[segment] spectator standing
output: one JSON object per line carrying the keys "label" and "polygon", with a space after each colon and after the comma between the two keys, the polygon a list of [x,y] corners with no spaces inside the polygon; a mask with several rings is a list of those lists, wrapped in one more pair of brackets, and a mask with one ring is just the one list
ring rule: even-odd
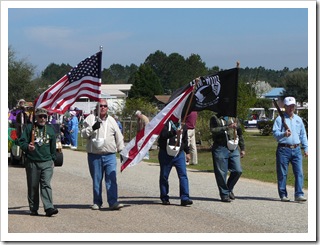
{"label": "spectator standing", "polygon": [[62,122],[61,126],[60,130],[61,128],[62,139],[62,143],[64,147],[70,147],[71,145],[70,138],[70,134],[68,128],[70,117],[68,118],[65,116],[63,116],[63,124]]}
{"label": "spectator standing", "polygon": [[26,169],[28,192],[28,198],[30,213],[30,215],[38,215],[39,203],[39,189],[45,212],[48,217],[58,213],[58,209],[55,208],[52,202],[52,194],[51,181],[53,173],[54,162],[56,158],[56,136],[52,127],[46,124],[48,116],[46,109],[38,108],[35,113],[36,117],[36,121],[34,134],[35,138],[34,143],[30,142],[33,126],[32,124],[28,124],[21,137],[19,140],[19,145],[26,155]]}
{"label": "spectator standing", "polygon": [[123,127],[117,115],[114,115],[114,118],[116,121],[122,134],[123,134]]}
{"label": "spectator standing", "polygon": [[79,128],[78,127],[79,125],[77,115],[75,111],[71,111],[70,113],[69,128],[70,137],[71,143],[71,149],[76,150],[78,145],[78,132]]}
{"label": "spectator standing", "polygon": [[308,200],[304,197],[303,186],[304,180],[301,149],[300,144],[301,144],[304,151],[304,156],[308,157],[308,143],[306,131],[304,124],[301,118],[294,113],[296,105],[296,101],[294,97],[286,97],[284,100],[285,113],[284,111],[284,120],[288,127],[288,130],[284,126],[281,116],[278,116],[275,120],[273,126],[273,134],[278,143],[276,154],[276,164],[278,187],[278,193],[282,202],[289,202],[286,186],[287,177],[289,162],[291,162],[293,171],[295,178],[295,191],[294,195],[295,201],[302,202]]}
{"label": "spectator standing", "polygon": [[[213,141],[212,150],[212,154],[214,170],[217,185],[219,190],[219,194],[222,202],[230,202],[236,198],[233,192],[234,187],[239,179],[242,173],[242,169],[241,165],[240,158],[244,157],[245,153],[245,146],[241,128],[240,124],[236,118],[232,117],[225,116],[218,114],[212,117],[210,121],[210,128],[212,135]],[[230,175],[228,179],[227,178],[228,171],[230,171]]]}
{"label": "spectator standing", "polygon": [[[137,118],[137,133],[143,129],[145,128],[145,127],[149,122],[149,118],[143,114],[142,113],[140,110],[137,110],[135,114]],[[149,150],[144,157],[143,159],[149,159]]]}
{"label": "spectator standing", "polygon": [[197,151],[196,140],[196,135],[195,130],[198,113],[195,111],[193,111],[187,115],[185,123],[187,127],[188,131],[188,143],[190,151],[191,159],[190,157],[190,162],[187,162],[187,165],[197,165],[198,163]]}
{"label": "spectator standing", "polygon": [[25,124],[30,124],[31,122],[28,115],[27,116],[26,109],[26,102],[24,99],[20,99],[18,102],[17,107],[19,111],[17,114],[16,118],[16,122],[15,126],[17,131],[17,136],[18,138],[21,137],[23,131],[25,126]]}
{"label": "spectator standing", "polygon": [[84,120],[84,127],[81,132],[82,136],[87,139],[87,143],[86,147],[89,169],[92,180],[93,188],[93,204],[91,208],[94,210],[100,210],[103,204],[102,195],[102,182],[104,176],[107,193],[107,200],[111,210],[118,210],[124,206],[118,202],[118,191],[116,175],[117,165],[116,152],[120,152],[124,147],[124,143],[123,136],[114,118],[108,115],[108,105],[106,99],[101,99],[99,104],[97,103],[96,111],[98,115],[91,114]]}
{"label": "spectator standing", "polygon": [[149,122],[149,121],[148,117],[143,114],[142,113],[140,110],[137,110],[135,114],[137,118],[137,132],[138,132],[145,128],[145,127]]}

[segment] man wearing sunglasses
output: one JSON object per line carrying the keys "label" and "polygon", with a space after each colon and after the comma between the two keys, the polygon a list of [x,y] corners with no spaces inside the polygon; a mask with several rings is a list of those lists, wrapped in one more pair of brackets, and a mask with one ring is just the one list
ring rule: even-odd
{"label": "man wearing sunglasses", "polygon": [[[48,217],[58,213],[58,209],[54,208],[52,201],[52,194],[51,181],[53,174],[54,161],[56,158],[56,138],[54,130],[50,125],[46,124],[48,115],[47,110],[39,108],[35,111],[36,120],[35,124],[28,124],[18,141],[21,148],[25,153],[26,157],[26,169],[28,192],[28,198],[30,213],[33,216],[37,216],[39,207],[39,189],[45,212]],[[32,133],[34,136],[34,142],[32,142]]]}
{"label": "man wearing sunglasses", "polygon": [[90,174],[92,178],[93,186],[93,204],[91,208],[93,210],[97,210],[101,209],[103,203],[102,196],[102,184],[103,176],[105,176],[105,182],[107,193],[107,198],[108,204],[111,210],[118,210],[124,206],[118,202],[118,192],[116,175],[117,169],[117,164],[116,153],[122,151],[124,144],[123,136],[116,121],[112,116],[108,116],[108,105],[106,99],[101,99],[96,108],[96,113],[88,116],[83,123],[84,127],[81,132],[82,135],[87,141],[86,149],[88,154],[87,156]]}

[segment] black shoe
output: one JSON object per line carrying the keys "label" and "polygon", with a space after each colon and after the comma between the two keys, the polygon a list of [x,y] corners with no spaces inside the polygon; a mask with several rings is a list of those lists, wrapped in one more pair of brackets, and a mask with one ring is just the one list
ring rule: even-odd
{"label": "black shoe", "polygon": [[223,202],[231,202],[231,200],[227,195],[226,197],[222,197],[221,200]]}
{"label": "black shoe", "polygon": [[54,208],[50,208],[45,210],[46,214],[46,216],[51,217],[53,215],[58,213],[58,209]]}
{"label": "black shoe", "polygon": [[33,216],[37,216],[38,214],[38,212],[36,211],[30,211],[30,215]]}
{"label": "black shoe", "polygon": [[181,206],[183,206],[192,205],[193,203],[193,201],[189,199],[187,200],[182,200],[181,202]]}
{"label": "black shoe", "polygon": [[233,192],[230,192],[229,194],[229,198],[233,200],[235,200],[235,196]]}
{"label": "black shoe", "polygon": [[163,200],[162,203],[162,205],[170,205],[170,202],[167,200]]}

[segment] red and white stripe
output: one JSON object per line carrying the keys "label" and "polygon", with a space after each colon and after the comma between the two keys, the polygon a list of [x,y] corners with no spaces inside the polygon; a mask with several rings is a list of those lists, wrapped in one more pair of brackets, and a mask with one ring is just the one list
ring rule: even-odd
{"label": "red and white stripe", "polygon": [[121,154],[123,161],[121,167],[121,172],[127,167],[133,166],[137,164],[141,161],[153,144],[158,137],[165,124],[172,114],[177,118],[181,118],[182,111],[188,97],[193,90],[193,86],[190,86],[177,97],[173,100],[151,120],[146,126],[146,127],[137,133],[136,137],[131,140],[122,151]]}
{"label": "red and white stripe", "polygon": [[57,113],[64,114],[77,99],[81,97],[87,97],[93,100],[99,100],[101,92],[100,88],[101,84],[101,79],[96,77],[86,76],[79,80],[75,82],[70,83],[67,75],[65,75],[48,89],[40,95],[35,104],[35,108],[44,108],[51,112],[55,112]]}

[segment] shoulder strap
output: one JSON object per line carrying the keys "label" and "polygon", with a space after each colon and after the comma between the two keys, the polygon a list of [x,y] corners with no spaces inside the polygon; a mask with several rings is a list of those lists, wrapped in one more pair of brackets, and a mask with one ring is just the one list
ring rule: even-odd
{"label": "shoulder strap", "polygon": [[[228,136],[227,131],[224,131],[226,136],[226,140],[228,141],[229,140]],[[226,126],[225,125],[224,119],[221,118],[221,119],[222,126]]]}

